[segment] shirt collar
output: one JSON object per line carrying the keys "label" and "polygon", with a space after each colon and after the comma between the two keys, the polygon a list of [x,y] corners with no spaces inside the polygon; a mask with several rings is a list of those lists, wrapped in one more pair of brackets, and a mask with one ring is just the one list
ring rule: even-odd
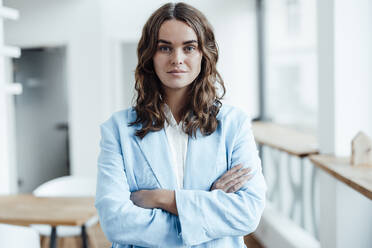
{"label": "shirt collar", "polygon": [[164,106],[163,110],[166,117],[168,121],[167,120],[168,125],[172,126],[173,127],[177,127],[182,125],[182,123],[181,121],[178,125],[177,122],[174,117],[168,105],[166,104],[164,104]]}

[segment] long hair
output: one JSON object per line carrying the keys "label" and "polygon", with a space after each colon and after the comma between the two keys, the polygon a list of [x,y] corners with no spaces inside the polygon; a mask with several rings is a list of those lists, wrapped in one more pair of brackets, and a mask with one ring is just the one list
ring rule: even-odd
{"label": "long hair", "polygon": [[[224,82],[216,68],[216,64],[218,60],[218,49],[212,27],[209,23],[204,15],[197,9],[185,3],[167,3],[155,11],[150,17],[143,28],[141,37],[137,49],[138,63],[135,72],[135,88],[137,95],[134,108],[137,116],[136,120],[128,125],[141,124],[141,128],[136,131],[136,135],[142,139],[148,132],[161,130],[164,126],[164,122],[167,120],[163,109],[165,102],[164,92],[161,81],[156,74],[153,63],[153,56],[156,54],[159,29],[164,22],[172,19],[184,22],[193,29],[197,36],[198,40],[198,46],[202,54],[201,69],[199,74],[196,78],[190,85],[186,104],[181,110],[181,120],[183,124],[183,131],[190,136],[196,136],[196,132],[198,128],[203,135],[211,135],[217,128],[218,124],[217,115],[222,105],[221,100],[225,93],[225,89]],[[220,89],[221,93],[217,93]]]}

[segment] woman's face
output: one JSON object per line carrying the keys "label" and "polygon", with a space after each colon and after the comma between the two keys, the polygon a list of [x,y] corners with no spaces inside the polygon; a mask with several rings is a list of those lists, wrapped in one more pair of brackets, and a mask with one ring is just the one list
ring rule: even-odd
{"label": "woman's face", "polygon": [[201,69],[201,65],[202,55],[198,47],[198,43],[197,36],[193,29],[189,27],[186,23],[176,20],[168,20],[161,25],[158,36],[157,50],[153,58],[153,62],[156,74],[161,81],[166,92],[168,88],[173,90],[182,89],[186,89],[188,85],[190,85],[199,74]]}

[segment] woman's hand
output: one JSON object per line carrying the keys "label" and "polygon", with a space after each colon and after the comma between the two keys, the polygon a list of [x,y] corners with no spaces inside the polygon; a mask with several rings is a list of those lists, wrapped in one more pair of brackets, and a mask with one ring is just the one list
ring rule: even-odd
{"label": "woman's hand", "polygon": [[210,190],[212,191],[218,189],[220,189],[227,193],[234,193],[240,189],[248,180],[252,178],[252,174],[248,174],[251,170],[251,168],[246,168],[240,169],[242,168],[242,164],[238,164],[228,171],[222,175],[219,179],[214,182]]}
{"label": "woman's hand", "polygon": [[130,196],[130,200],[137,206],[141,207],[142,208],[148,208],[146,209],[155,208],[156,206],[156,197],[157,191],[155,190],[137,190],[139,191],[132,192]]}

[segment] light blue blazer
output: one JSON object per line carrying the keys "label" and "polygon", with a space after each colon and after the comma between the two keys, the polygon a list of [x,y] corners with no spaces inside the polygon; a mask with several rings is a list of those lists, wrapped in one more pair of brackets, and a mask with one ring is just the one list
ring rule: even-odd
{"label": "light blue blazer", "polygon": [[[132,108],[114,113],[110,119],[101,125],[101,150],[98,161],[98,179],[95,205],[98,211],[101,226],[107,238],[113,243],[113,247],[159,247],[163,248],[192,247],[238,248],[245,247],[243,236],[252,232],[256,229],[265,205],[266,185],[262,174],[260,162],[251,129],[250,120],[242,111],[230,106],[223,105],[217,117],[219,124],[217,130],[209,136],[202,136],[199,131],[196,138],[189,137],[186,164],[184,174],[184,189],[177,189],[176,179],[171,164],[171,158],[166,135],[164,130],[148,133],[142,140],[134,135],[139,126],[127,126],[137,118],[135,112]],[[174,215],[161,209],[145,209],[134,205],[130,198],[131,192],[143,189],[156,189],[158,188],[175,190],[176,203],[179,216]],[[233,166],[239,164],[252,168],[254,176],[237,193],[226,193],[221,190],[209,191],[212,183]]]}

